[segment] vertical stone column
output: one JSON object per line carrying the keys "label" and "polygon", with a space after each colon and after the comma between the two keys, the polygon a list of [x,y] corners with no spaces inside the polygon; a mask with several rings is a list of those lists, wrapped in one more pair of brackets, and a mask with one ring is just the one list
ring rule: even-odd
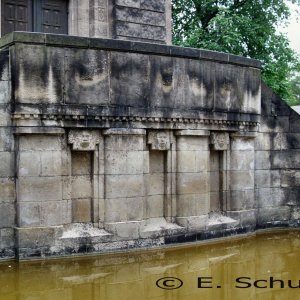
{"label": "vertical stone column", "polygon": [[103,132],[105,138],[104,142],[105,158],[105,165],[104,169],[105,177],[105,188],[104,192],[105,198],[105,222],[104,226],[106,230],[122,238],[135,239],[139,237],[139,231],[143,216],[143,211],[145,191],[144,184],[144,174],[148,169],[148,165],[145,159],[146,155],[146,143],[145,139],[146,131],[141,129],[108,129]]}
{"label": "vertical stone column", "polygon": [[240,226],[252,225],[256,225],[256,210],[254,188],[254,163],[255,159],[254,144],[255,133],[251,132],[239,132],[231,134],[230,163],[230,183],[229,181],[230,190],[226,210],[228,216],[240,221]]}
{"label": "vertical stone column", "polygon": [[210,194],[209,171],[209,131],[203,130],[181,130],[176,132],[177,138],[177,216],[176,220],[178,224],[190,229],[201,229],[205,228],[210,206],[209,200]]}
{"label": "vertical stone column", "polygon": [[44,128],[34,127],[32,128],[17,128],[16,132],[17,136],[18,149],[17,156],[17,216],[17,238],[19,250],[19,255],[29,256],[33,251],[35,256],[43,255],[43,252],[49,251],[49,248],[55,244],[56,228],[69,221],[68,200],[68,195],[64,188],[64,180],[68,175],[66,148],[66,144],[63,135],[65,130],[58,128]]}

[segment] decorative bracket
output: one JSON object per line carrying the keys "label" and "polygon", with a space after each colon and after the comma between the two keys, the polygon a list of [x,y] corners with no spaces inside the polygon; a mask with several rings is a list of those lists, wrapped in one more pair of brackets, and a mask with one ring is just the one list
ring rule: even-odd
{"label": "decorative bracket", "polygon": [[213,150],[228,150],[228,146],[230,142],[229,135],[227,132],[211,132],[211,136],[210,134],[211,140],[210,142],[213,146]]}
{"label": "decorative bracket", "polygon": [[156,131],[149,131],[148,136],[148,141],[147,141],[151,146],[151,150],[158,150],[163,151],[170,150],[170,146],[172,143],[170,136],[170,132],[168,131],[163,130],[160,130]]}
{"label": "decorative bracket", "polygon": [[96,145],[100,143],[99,133],[98,131],[86,130],[70,130],[69,132],[68,139],[68,143],[73,145],[72,146],[72,150],[81,151],[95,151],[96,149]]}

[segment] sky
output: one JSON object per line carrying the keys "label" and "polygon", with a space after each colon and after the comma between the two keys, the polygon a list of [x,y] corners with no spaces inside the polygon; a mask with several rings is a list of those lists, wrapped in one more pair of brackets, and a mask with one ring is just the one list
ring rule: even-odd
{"label": "sky", "polygon": [[297,20],[296,10],[296,6],[291,4],[290,3],[291,11],[290,23],[287,27],[281,28],[280,29],[281,32],[286,33],[290,41],[291,48],[294,49],[300,56],[300,17],[299,15]]}

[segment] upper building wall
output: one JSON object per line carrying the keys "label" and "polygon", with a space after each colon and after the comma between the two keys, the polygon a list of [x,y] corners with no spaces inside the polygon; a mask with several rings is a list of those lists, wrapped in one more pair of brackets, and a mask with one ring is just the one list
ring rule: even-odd
{"label": "upper building wall", "polygon": [[[160,118],[165,121],[173,119],[184,119],[183,126],[188,124],[196,129],[198,120],[215,120],[217,126],[242,126],[246,125],[254,126],[259,122],[260,108],[260,65],[258,61],[211,51],[135,42],[84,38],[55,35],[20,33],[14,33],[2,39],[2,46],[10,46],[12,74],[12,83],[14,87],[13,100],[15,104],[16,113],[32,113],[43,114],[43,107],[48,110],[51,105],[53,115],[77,114],[79,108],[82,115],[89,115],[91,119],[100,115],[145,118],[145,122],[153,118]],[[67,104],[68,112],[64,111]],[[32,76],[26,76],[29,72]]]}
{"label": "upper building wall", "polygon": [[73,35],[85,37],[96,37],[144,41],[155,43],[171,44],[171,2],[168,0],[88,0],[84,1],[78,0],[57,0],[53,1],[45,0],[1,0],[1,35],[14,31],[29,31]]}

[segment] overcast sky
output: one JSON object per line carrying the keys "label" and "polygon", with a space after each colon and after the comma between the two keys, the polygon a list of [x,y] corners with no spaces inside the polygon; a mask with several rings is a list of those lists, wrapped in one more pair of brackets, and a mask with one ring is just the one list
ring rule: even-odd
{"label": "overcast sky", "polygon": [[[297,20],[297,18],[295,10],[296,6],[291,4],[288,6],[290,6],[292,10],[292,14],[290,20],[290,24],[285,28],[281,28],[280,31],[283,32],[287,33],[288,39],[289,37],[291,47],[300,55],[300,17],[299,15]],[[299,6],[298,9],[299,11]]]}

